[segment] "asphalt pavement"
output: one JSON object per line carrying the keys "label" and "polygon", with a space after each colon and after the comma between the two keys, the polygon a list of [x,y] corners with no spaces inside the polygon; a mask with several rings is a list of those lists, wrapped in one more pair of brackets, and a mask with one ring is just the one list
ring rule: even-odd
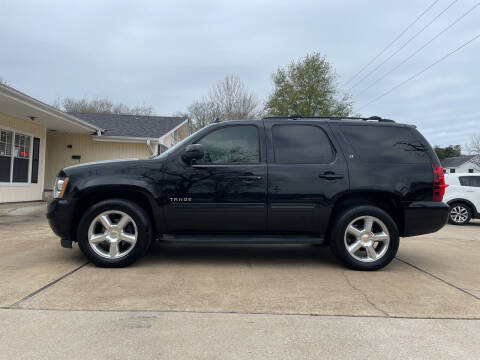
{"label": "asphalt pavement", "polygon": [[328,248],[304,245],[194,245],[156,244],[142,260],[125,269],[102,269],[88,263],[75,244],[73,249],[62,249],[43,216],[43,208],[35,204],[13,213],[0,208],[0,359],[50,359],[54,357],[113,359],[121,358],[216,359],[310,359],[315,358],[384,359],[407,358],[438,359],[450,358],[465,359],[479,358],[480,349],[480,221],[461,227],[449,225],[435,234],[402,239],[397,258],[385,269],[375,272],[358,272],[345,269],[332,255]]}

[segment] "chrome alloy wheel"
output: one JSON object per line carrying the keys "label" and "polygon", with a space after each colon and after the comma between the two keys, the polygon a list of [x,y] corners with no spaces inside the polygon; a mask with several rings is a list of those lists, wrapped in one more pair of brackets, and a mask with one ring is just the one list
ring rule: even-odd
{"label": "chrome alloy wheel", "polygon": [[361,216],[350,222],[346,229],[344,236],[344,244],[349,254],[355,259],[362,262],[372,262],[378,260],[384,256],[389,248],[390,236],[387,226],[379,219],[373,216]]}
{"label": "chrome alloy wheel", "polygon": [[468,218],[468,211],[465,207],[460,205],[455,205],[450,211],[450,218],[456,223],[464,223]]}
{"label": "chrome alloy wheel", "polygon": [[132,251],[137,241],[138,235],[137,227],[133,219],[124,212],[116,210],[110,210],[102,213],[95,217],[91,223],[88,232],[88,241],[90,246],[94,252],[103,257],[109,259],[117,259],[123,257]]}

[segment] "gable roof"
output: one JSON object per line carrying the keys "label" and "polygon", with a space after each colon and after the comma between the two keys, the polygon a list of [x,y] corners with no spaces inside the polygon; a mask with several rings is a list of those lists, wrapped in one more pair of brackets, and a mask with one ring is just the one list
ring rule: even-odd
{"label": "gable roof", "polygon": [[441,161],[443,167],[448,167],[450,168],[457,167],[469,161],[477,155],[464,155],[460,156],[447,158]]}
{"label": "gable roof", "polygon": [[186,117],[174,117],[152,116],[108,114],[88,113],[78,113],[70,112],[69,114],[103,129],[102,136],[130,137],[141,138],[158,138],[166,134],[186,121]]}
{"label": "gable roof", "polygon": [[71,133],[84,133],[89,134],[101,130],[96,126],[79,118],[75,117],[56,108],[40,101],[7,85],[0,84],[0,108],[2,113],[31,123],[32,122],[48,129],[53,130]]}

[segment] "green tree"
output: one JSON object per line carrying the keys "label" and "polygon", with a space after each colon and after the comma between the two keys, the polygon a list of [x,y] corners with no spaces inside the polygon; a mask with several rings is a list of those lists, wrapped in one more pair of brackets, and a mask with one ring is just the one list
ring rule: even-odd
{"label": "green tree", "polygon": [[434,150],[436,153],[439,159],[442,160],[446,158],[460,156],[461,154],[461,146],[459,145],[450,145],[446,147],[442,148],[442,147],[436,145],[435,147],[434,145]]}
{"label": "green tree", "polygon": [[279,68],[272,76],[274,87],[273,93],[269,96],[264,109],[266,114],[272,116],[286,116],[294,114],[300,114],[303,116],[349,116],[352,112],[352,102],[350,96],[340,91],[337,82],[337,76],[331,64],[319,53],[307,54],[304,58],[297,61],[293,61],[284,68]]}

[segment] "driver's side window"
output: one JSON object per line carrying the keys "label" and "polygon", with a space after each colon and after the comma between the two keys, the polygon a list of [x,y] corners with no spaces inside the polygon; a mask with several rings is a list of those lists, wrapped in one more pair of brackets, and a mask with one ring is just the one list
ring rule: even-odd
{"label": "driver's side window", "polygon": [[212,164],[245,163],[260,163],[260,152],[258,130],[256,126],[248,125],[235,125],[221,128],[210,133],[196,143],[202,144],[204,149],[204,157],[196,162],[198,164]]}

